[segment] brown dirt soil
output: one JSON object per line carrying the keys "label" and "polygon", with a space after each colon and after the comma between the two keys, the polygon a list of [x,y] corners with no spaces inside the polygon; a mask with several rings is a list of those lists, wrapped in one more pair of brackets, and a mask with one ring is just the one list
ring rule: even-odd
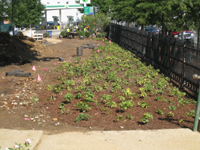
{"label": "brown dirt soil", "polygon": [[[50,133],[57,133],[65,131],[77,131],[100,130],[110,130],[155,129],[184,128],[192,128],[193,126],[194,118],[185,116],[185,113],[195,109],[196,105],[179,106],[176,110],[170,110],[169,107],[170,104],[163,101],[155,101],[155,97],[148,93],[148,97],[146,101],[150,107],[148,108],[143,108],[137,105],[140,100],[141,102],[141,98],[134,98],[133,101],[136,104],[130,109],[125,110],[121,108],[108,108],[105,103],[98,105],[94,103],[90,103],[91,109],[86,113],[93,117],[86,121],[79,121],[77,124],[75,121],[81,111],[73,106],[78,102],[83,101],[83,98],[79,99],[73,98],[65,107],[66,109],[64,114],[61,114],[61,110],[59,108],[60,103],[66,102],[63,96],[69,92],[66,88],[61,92],[53,96],[53,100],[46,101],[48,97],[52,96],[51,92],[46,90],[47,85],[55,85],[61,81],[58,81],[59,72],[53,70],[60,65],[59,57],[62,57],[67,63],[76,62],[76,47],[80,47],[85,43],[90,43],[102,45],[102,42],[98,42],[94,40],[84,39],[85,40],[63,38],[61,43],[55,44],[49,43],[43,44],[26,37],[11,37],[1,34],[0,43],[0,49],[1,47],[0,56],[11,59],[5,59],[1,62],[0,73],[0,124],[0,128],[15,129],[27,129],[44,130]],[[121,101],[116,95],[121,95],[122,93],[118,91],[114,93],[110,93],[111,88],[104,89],[100,92],[94,92],[95,95],[94,99],[99,102],[103,94],[107,94],[112,95],[112,101],[116,102],[118,106]],[[6,77],[4,73],[15,70],[23,70],[31,73],[31,77],[18,77],[12,76]],[[149,120],[151,121],[144,125],[140,120],[145,112],[151,112],[154,118]],[[91,49],[84,49],[84,56],[81,56],[81,64],[93,53]],[[167,93],[163,98],[170,99],[175,103],[171,105],[177,105],[176,96],[172,97]],[[140,92],[136,86],[129,86],[132,92],[140,94]],[[158,115],[155,111],[160,108],[163,111],[164,115]],[[118,115],[122,115],[124,119],[120,120],[117,122],[114,121]],[[76,84],[79,84],[83,77],[76,77],[75,80]],[[174,113],[174,117],[170,118],[165,115],[171,111]],[[37,82],[36,80],[39,73],[43,81]],[[130,120],[125,117],[129,114],[134,118]],[[31,70],[34,64],[38,70],[35,71]],[[31,98],[29,97],[39,98],[38,102]],[[15,55],[18,58],[14,61],[11,61]],[[78,92],[71,92],[70,93],[76,96]],[[66,114],[68,108],[70,110],[68,114]],[[178,122],[181,118],[184,122]],[[28,52],[26,54],[26,48],[28,48]],[[42,70],[46,67],[47,71]],[[95,85],[91,86],[92,90]],[[35,51],[35,54],[30,52]]]}

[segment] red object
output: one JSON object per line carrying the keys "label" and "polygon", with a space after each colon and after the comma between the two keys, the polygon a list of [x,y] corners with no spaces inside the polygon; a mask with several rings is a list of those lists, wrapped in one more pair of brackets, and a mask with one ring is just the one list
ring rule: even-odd
{"label": "red object", "polygon": [[[182,31],[176,32],[178,31],[174,31],[173,30],[172,35],[176,35],[180,33],[182,33]],[[188,32],[193,33],[193,31],[186,31],[186,30],[183,32]]]}
{"label": "red object", "polygon": [[90,29],[90,26],[88,26],[88,29]]}

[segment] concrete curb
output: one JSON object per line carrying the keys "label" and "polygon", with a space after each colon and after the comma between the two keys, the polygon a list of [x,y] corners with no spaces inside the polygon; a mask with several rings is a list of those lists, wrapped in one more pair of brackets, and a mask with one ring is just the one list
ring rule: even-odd
{"label": "concrete curb", "polygon": [[31,130],[14,130],[4,129],[0,129],[0,145],[2,150],[5,150],[6,147],[14,148],[16,142],[17,143],[23,145],[25,141],[25,139],[30,139],[31,141],[31,145],[30,150],[33,150],[34,148],[39,142],[42,137],[43,133],[43,131]]}
{"label": "concrete curb", "polygon": [[200,150],[200,132],[194,132],[189,129],[176,129],[154,130],[138,130],[116,131],[101,131],[79,132],[67,132],[59,134],[49,135],[43,134],[43,131],[31,130],[16,130],[0,129],[0,145],[3,150],[7,147],[13,148],[15,146],[15,142],[23,144],[25,139],[29,138],[31,141],[31,145],[30,150],[65,150],[69,149],[72,150],[103,150],[170,150]]}
{"label": "concrete curb", "polygon": [[166,130],[149,130],[145,131],[141,130],[125,131],[93,131],[84,133],[78,132],[68,132],[60,134],[52,135],[43,135],[41,142],[36,148],[38,150],[51,150],[49,149],[58,150],[68,150],[66,149],[75,150],[132,150],[200,150],[200,136],[199,132],[194,132],[189,129],[168,129]]}

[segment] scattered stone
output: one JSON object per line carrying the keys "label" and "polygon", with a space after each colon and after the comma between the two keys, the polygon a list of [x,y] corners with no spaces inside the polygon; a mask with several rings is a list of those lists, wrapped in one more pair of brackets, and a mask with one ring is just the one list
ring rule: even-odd
{"label": "scattered stone", "polygon": [[44,119],[43,122],[46,122]]}
{"label": "scattered stone", "polygon": [[59,120],[56,118],[51,119],[54,121],[55,121]]}
{"label": "scattered stone", "polygon": [[43,117],[42,113],[40,116],[41,117]]}
{"label": "scattered stone", "polygon": [[29,119],[33,121],[34,119],[35,118],[31,118]]}
{"label": "scattered stone", "polygon": [[4,94],[1,94],[1,97],[4,97]]}
{"label": "scattered stone", "polygon": [[39,116],[35,116],[36,119],[40,117]]}
{"label": "scattered stone", "polygon": [[20,85],[21,83],[19,80],[17,83],[16,81],[16,85]]}

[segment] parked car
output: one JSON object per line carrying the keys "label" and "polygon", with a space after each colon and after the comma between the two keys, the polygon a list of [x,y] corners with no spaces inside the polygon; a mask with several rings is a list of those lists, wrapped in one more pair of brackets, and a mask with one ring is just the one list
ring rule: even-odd
{"label": "parked car", "polygon": [[154,34],[158,34],[159,32],[155,27],[151,26],[146,26],[145,29],[145,31],[150,32],[152,32]]}
{"label": "parked car", "polygon": [[[184,40],[192,40],[190,41],[194,40],[194,35],[193,31],[183,31]],[[172,35],[174,38],[182,39],[182,32],[179,32],[174,31],[173,30]]]}
{"label": "parked car", "polygon": [[49,21],[48,23],[47,21],[47,25],[54,25],[54,22],[53,21]]}

